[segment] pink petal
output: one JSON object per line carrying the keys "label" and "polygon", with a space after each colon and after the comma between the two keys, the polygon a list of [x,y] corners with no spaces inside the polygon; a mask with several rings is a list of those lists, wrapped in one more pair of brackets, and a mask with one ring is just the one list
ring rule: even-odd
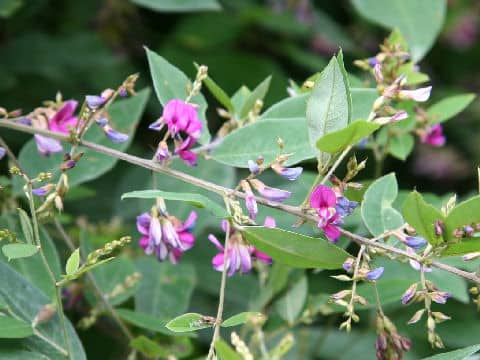
{"label": "pink petal", "polygon": [[208,235],[208,239],[217,247],[217,249],[223,252],[224,250],[224,248],[218,240],[213,234],[209,234],[211,235]]}

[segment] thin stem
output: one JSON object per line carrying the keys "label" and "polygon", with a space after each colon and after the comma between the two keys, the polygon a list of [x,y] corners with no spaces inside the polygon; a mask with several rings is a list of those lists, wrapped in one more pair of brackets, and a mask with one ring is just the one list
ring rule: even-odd
{"label": "thin stem", "polygon": [[[215,352],[215,344],[220,334],[220,328],[222,321],[224,302],[226,284],[227,274],[228,267],[226,266],[226,262],[228,251],[228,244],[230,236],[230,221],[227,221],[225,230],[224,257],[225,261],[224,266],[222,273],[220,290],[218,307],[214,329],[214,333],[212,339],[207,357],[207,360],[212,360]],[[224,198],[225,203],[228,213],[229,211],[229,201],[225,196]]]}
{"label": "thin stem", "polygon": [[67,357],[69,356],[68,352],[62,347],[60,346],[49,338],[45,336],[36,329],[33,330],[35,336],[39,337],[41,339],[47,343],[54,348],[63,355]]}
{"label": "thin stem", "polygon": [[[138,157],[100,145],[90,142],[82,140],[79,145],[95,151],[130,163],[180,180],[193,185],[221,195],[228,194],[241,198],[245,198],[246,194],[242,192],[233,190],[201,179],[179,171],[164,167],[149,160]],[[410,254],[403,250],[389,245],[373,241],[365,237],[352,233],[347,230],[340,228],[342,235],[359,244],[368,246],[384,250],[390,253],[421,262],[423,261],[421,257],[416,254]],[[40,134],[66,142],[70,141],[69,136],[8,121],[0,121],[0,127],[3,127],[32,134]],[[306,213],[299,207],[283,204],[273,204],[268,200],[261,197],[255,196],[256,203],[270,207],[275,208],[301,218],[317,223],[318,219],[316,216]],[[480,283],[480,278],[474,273],[464,271],[443,263],[432,261],[429,265],[454,274],[476,283]]]}
{"label": "thin stem", "polygon": [[55,290],[56,300],[56,305],[58,310],[61,326],[62,326],[65,344],[67,351],[66,357],[70,360],[70,352],[71,354],[70,344],[67,331],[65,316],[61,296],[61,289],[56,286],[56,279],[54,274],[49,265],[48,261],[45,256],[41,243],[39,233],[39,228],[36,213],[32,189],[32,184],[29,179],[27,182],[27,193],[32,220],[33,227],[34,233],[34,239],[39,251],[40,256],[46,270],[51,280],[53,286]]}
{"label": "thin stem", "polygon": [[320,183],[321,184],[323,185],[331,176],[338,167],[349,152],[353,147],[352,145],[349,145],[340,155],[330,169],[326,175],[325,175]]}
{"label": "thin stem", "polygon": [[383,308],[382,307],[378,290],[377,283],[375,280],[373,283],[373,285],[376,298],[376,302],[377,308],[378,313],[382,316],[384,316]]}
{"label": "thin stem", "polygon": [[[123,322],[112,305],[110,303],[108,299],[102,291],[97,282],[95,278],[91,272],[87,272],[86,275],[94,290],[97,299],[101,301],[122,332],[129,341],[133,340],[133,335]],[[57,230],[68,247],[72,252],[76,249],[74,244],[72,240],[66,232],[62,224],[55,217],[54,222]]]}

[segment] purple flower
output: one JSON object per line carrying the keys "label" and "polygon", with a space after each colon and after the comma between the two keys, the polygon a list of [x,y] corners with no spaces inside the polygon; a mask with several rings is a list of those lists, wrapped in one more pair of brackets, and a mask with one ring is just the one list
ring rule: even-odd
{"label": "purple flower", "polygon": [[337,198],[336,209],[337,213],[342,217],[348,216],[351,215],[358,205],[358,202],[348,200],[346,197],[342,196]]}
{"label": "purple flower", "polygon": [[260,171],[260,169],[257,163],[252,160],[248,160],[248,165],[249,169],[252,174],[258,174]]}
{"label": "purple flower", "polygon": [[179,155],[182,160],[188,165],[191,166],[197,166],[197,154],[190,150],[189,150],[193,145],[195,143],[195,139],[193,137],[189,136],[188,138],[183,141],[175,141],[175,153]]}
{"label": "purple flower", "polygon": [[376,268],[367,272],[366,277],[369,280],[373,281],[377,280],[382,276],[384,272],[384,268],[383,267],[379,267],[377,268]]}
{"label": "purple flower", "polygon": [[5,156],[6,152],[5,148],[4,148],[0,146],[0,160]]}
{"label": "purple flower", "polygon": [[402,296],[401,301],[403,305],[405,305],[409,303],[411,299],[415,296],[418,284],[416,283],[414,284],[412,284],[405,292]]}
{"label": "purple flower", "polygon": [[368,59],[368,62],[369,66],[373,68],[375,65],[379,64],[379,62],[376,57],[372,57]]}
{"label": "purple flower", "polygon": [[178,262],[182,254],[193,246],[195,240],[194,236],[191,232],[194,226],[197,216],[195,212],[191,212],[187,220],[183,223],[178,219],[172,216],[158,215],[155,208],[154,216],[144,213],[137,217],[137,230],[144,236],[139,240],[139,244],[147,255],[155,253],[158,259],[162,261],[168,257],[171,262],[175,264]]}
{"label": "purple flower", "polygon": [[249,217],[254,221],[256,217],[258,212],[258,208],[256,200],[251,188],[247,181],[243,180],[240,182],[242,188],[246,195],[245,200],[246,206],[249,212]]}
{"label": "purple flower", "polygon": [[337,212],[336,208],[337,202],[337,198],[335,192],[327,186],[323,185],[318,185],[311,194],[310,199],[310,204],[311,208],[316,209],[319,217],[318,227],[322,229],[329,240],[336,242],[340,235],[340,230],[336,225],[340,224],[341,221],[340,216]]}
{"label": "purple flower", "polygon": [[48,194],[54,187],[55,189],[55,185],[51,184],[48,184],[38,188],[32,189],[32,193],[36,196],[44,196]]}
{"label": "purple flower", "polygon": [[[70,100],[64,102],[60,109],[49,119],[47,123],[41,126],[51,131],[69,135],[70,129],[76,128],[79,124],[79,119],[73,115],[78,104],[77,101]],[[36,134],[34,137],[36,142],[38,151],[44,156],[48,156],[52,153],[61,152],[63,148],[59,140],[54,139],[41,135]]]}
{"label": "purple flower", "polygon": [[[182,100],[178,99],[172,99],[164,107],[161,120],[165,123],[172,134],[176,134],[183,130],[186,134],[196,140],[201,136],[203,124],[199,119],[197,112],[197,106],[186,103]],[[150,125],[151,130],[159,127],[159,125],[155,123]]]}
{"label": "purple flower", "polygon": [[[429,267],[421,264],[418,261],[411,259],[409,261],[410,266],[415,270],[420,271],[422,268],[423,266],[423,271],[426,272],[432,272],[432,268]],[[406,250],[407,253],[411,255],[416,255],[415,251],[410,247],[407,247]]]}
{"label": "purple flower", "polygon": [[352,271],[353,267],[354,262],[355,264],[355,259],[351,258],[347,258],[343,264],[343,266],[344,270],[348,272]]}
{"label": "purple flower", "polygon": [[405,244],[409,247],[415,249],[420,249],[426,246],[427,245],[427,241],[422,237],[413,237],[407,236],[405,240]]}
{"label": "purple flower", "polygon": [[419,102],[424,102],[428,100],[432,89],[432,85],[427,87],[421,88],[413,90],[400,90],[398,94],[398,98],[405,100],[413,100]]}
{"label": "purple flower", "polygon": [[279,164],[273,164],[271,168],[278,174],[287,179],[291,181],[293,181],[297,179],[301,174],[304,168],[300,167],[288,168],[284,167]]}
{"label": "purple flower", "polygon": [[103,127],[105,134],[109,137],[111,141],[117,143],[121,143],[127,141],[129,137],[128,135],[117,131],[112,128],[108,125],[107,125]]}
{"label": "purple flower", "polygon": [[429,128],[421,137],[420,139],[422,143],[425,143],[431,145],[431,146],[440,147],[444,145],[446,141],[446,139],[443,133],[443,127],[439,124],[435,124]]}
{"label": "purple flower", "polygon": [[279,189],[270,187],[266,185],[258,179],[249,180],[252,186],[265,198],[272,202],[281,202],[287,199],[291,196],[291,192],[284,190]]}
{"label": "purple flower", "polygon": [[121,90],[120,88],[119,95],[122,97],[126,97],[128,94],[128,92],[126,88],[122,88]]}
{"label": "purple flower", "polygon": [[170,158],[170,152],[169,152],[167,143],[165,141],[161,141],[158,146],[157,151],[155,155],[158,161],[162,163]]}
{"label": "purple flower", "polygon": [[445,304],[448,298],[449,298],[453,295],[451,293],[442,291],[435,291],[430,294],[430,296],[431,300],[437,303],[441,304]]}
{"label": "purple flower", "polygon": [[105,103],[107,99],[101,96],[95,95],[87,95],[85,98],[85,100],[87,104],[90,109],[96,109]]}
{"label": "purple flower", "polygon": [[[218,271],[222,271],[226,268],[229,277],[233,276],[235,272],[246,273],[252,269],[252,260],[255,258],[260,261],[265,263],[270,264],[272,260],[268,255],[259,251],[253,246],[248,244],[241,233],[236,231],[230,231],[230,234],[226,251],[226,259],[225,256],[225,249],[214,235],[210,234],[208,238],[217,248],[221,252],[213,257],[212,262],[213,268]],[[264,226],[271,227],[275,227],[275,222],[273,218],[267,217],[265,220]],[[226,229],[226,220],[222,220],[222,227],[225,232]]]}

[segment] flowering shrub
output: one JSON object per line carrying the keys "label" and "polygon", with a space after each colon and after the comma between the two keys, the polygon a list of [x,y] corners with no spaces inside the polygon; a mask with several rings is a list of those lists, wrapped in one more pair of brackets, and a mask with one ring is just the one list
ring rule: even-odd
{"label": "flowering shrub", "polygon": [[[442,322],[462,322],[461,312],[470,301],[480,305],[479,274],[475,262],[480,256],[480,196],[474,194],[458,200],[456,195],[435,196],[404,186],[399,190],[396,173],[382,169],[387,156],[405,161],[413,152],[416,137],[422,145],[441,149],[448,142],[441,125],[462,111],[475,99],[473,94],[453,95],[431,105],[430,98],[437,90],[418,64],[432,45],[442,24],[447,2],[436,0],[394,2],[439,19],[423,32],[415,33],[392,13],[384,1],[353,0],[354,7],[368,19],[393,29],[374,55],[349,63],[338,48],[325,67],[301,83],[289,82],[288,97],[264,110],[264,99],[270,87],[270,76],[253,89],[242,86],[232,97],[211,78],[206,65],[196,66],[196,76],[192,80],[158,53],[145,48],[154,90],[163,110],[143,130],[155,139],[155,145],[144,158],[127,151],[150,95],[150,89],[138,90],[138,74],[130,75],[118,86],[84,98],[64,100],[60,94],[30,111],[1,109],[0,159],[8,166],[9,176],[2,180],[0,231],[2,257],[0,263],[0,358],[86,359],[82,332],[105,327],[124,348],[118,358],[290,359],[295,358],[341,358],[365,327],[369,333],[367,352],[355,356],[382,359],[418,358],[444,348],[459,348],[441,358],[466,358],[480,349],[477,338],[460,341]],[[120,185],[100,183],[93,207],[99,216],[108,202],[118,201],[129,222],[92,225],[86,218],[71,219],[72,199],[81,198],[87,187],[81,185],[110,171],[118,160],[125,161],[132,170],[126,177],[114,175]],[[4,135],[3,128],[32,135],[17,155],[12,149],[12,137]],[[329,342],[332,335],[346,340],[341,349],[316,351],[318,343]],[[222,123],[215,133],[206,108],[215,101]],[[105,186],[117,189],[114,199],[102,199]],[[310,14],[299,5],[296,16],[308,24]],[[375,168],[375,177],[365,177],[367,165]],[[425,19],[413,18],[420,27]]]}

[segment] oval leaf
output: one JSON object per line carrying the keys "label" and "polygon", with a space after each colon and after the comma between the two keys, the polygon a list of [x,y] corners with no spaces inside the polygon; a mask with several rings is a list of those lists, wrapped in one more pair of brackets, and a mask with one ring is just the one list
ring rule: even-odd
{"label": "oval leaf", "polygon": [[187,313],[170,320],[165,326],[170,330],[174,332],[189,332],[211,327],[213,326],[213,323],[204,320],[206,316],[196,313]]}
{"label": "oval leaf", "polygon": [[31,221],[29,216],[23,209],[19,208],[17,210],[19,214],[20,222],[22,230],[24,236],[26,241],[30,244],[34,244],[33,228],[32,227]]}
{"label": "oval leaf", "polygon": [[220,10],[221,7],[217,0],[184,0],[180,1],[176,0],[133,0],[131,1],[137,5],[142,6],[158,12],[191,12],[211,10]]}
{"label": "oval leaf", "polygon": [[334,269],[341,268],[343,263],[349,255],[349,254],[342,249],[322,239],[310,237],[292,232],[276,228],[258,227],[245,227],[243,230],[249,242],[259,250],[266,253],[278,262],[296,268],[311,268]]}
{"label": "oval leaf", "polygon": [[329,63],[316,81],[307,104],[306,114],[307,120],[309,139],[311,145],[314,149],[316,143],[320,138],[329,133],[344,128],[349,123],[349,114],[348,87],[345,83],[342,71],[336,57],[332,57]]}
{"label": "oval leaf", "polygon": [[266,95],[270,85],[271,80],[271,76],[268,76],[265,80],[260,83],[248,96],[245,100],[241,109],[238,115],[240,119],[245,118],[248,114],[254,107],[257,100],[262,100]]}
{"label": "oval leaf", "polygon": [[475,94],[468,93],[466,94],[457,95],[445,98],[434,104],[428,108],[427,113],[430,118],[432,124],[441,123],[455,116],[462,111],[474,100]]}
{"label": "oval leaf", "polygon": [[213,201],[203,195],[191,193],[181,193],[167,192],[159,190],[144,190],[140,191],[135,191],[123,194],[121,198],[123,199],[130,198],[153,199],[160,197],[166,200],[181,201],[187,202],[196,207],[203,208],[207,210],[213,215],[218,218],[222,219],[230,217],[227,211],[222,207]]}
{"label": "oval leaf", "polygon": [[240,325],[245,323],[251,318],[259,317],[263,317],[263,314],[262,314],[258,312],[243,312],[230,317],[222,322],[221,326],[224,327],[230,327]]}
{"label": "oval leaf", "polygon": [[352,123],[342,129],[325,135],[317,141],[316,145],[319,150],[333,154],[343,150],[350,145],[353,145],[371,134],[381,126],[381,125],[361,120]]}
{"label": "oval leaf", "polygon": [[391,173],[378,179],[369,186],[364,195],[364,199],[361,206],[361,213],[363,221],[370,232],[375,236],[381,235],[384,231],[398,228],[403,225],[404,221],[400,213],[392,207],[392,203],[396,199],[398,192],[398,187],[395,174]]}
{"label": "oval leaf", "polygon": [[446,12],[446,0],[391,0],[387,1],[381,0],[353,0],[352,2],[357,11],[364,17],[373,22],[391,29],[398,28],[406,40],[414,61],[417,62],[422,59],[432,46],[443,25]]}
{"label": "oval leaf", "polygon": [[461,228],[466,225],[470,225],[480,223],[480,194],[474,197],[457,205],[449,214],[446,219],[445,224],[445,236],[446,240],[458,240],[453,235],[454,231],[459,228]]}
{"label": "oval leaf", "polygon": [[70,256],[67,261],[66,264],[66,275],[70,275],[74,274],[78,270],[80,262],[80,250],[78,247]]}
{"label": "oval leaf", "polygon": [[217,355],[219,360],[242,360],[243,358],[225,342],[221,339],[220,339],[215,342],[215,351]]}
{"label": "oval leaf", "polygon": [[470,356],[476,353],[480,350],[480,344],[476,344],[478,345],[474,345],[460,349],[448,352],[446,352],[425,358],[421,359],[424,360],[464,360],[470,358]]}
{"label": "oval leaf", "polygon": [[15,243],[13,244],[7,244],[2,247],[2,251],[9,261],[12,259],[16,259],[30,257],[38,252],[38,247],[31,244]]}
{"label": "oval leaf", "polygon": [[33,330],[31,325],[21,320],[14,318],[8,316],[0,315],[0,338],[24,338],[33,335]]}

